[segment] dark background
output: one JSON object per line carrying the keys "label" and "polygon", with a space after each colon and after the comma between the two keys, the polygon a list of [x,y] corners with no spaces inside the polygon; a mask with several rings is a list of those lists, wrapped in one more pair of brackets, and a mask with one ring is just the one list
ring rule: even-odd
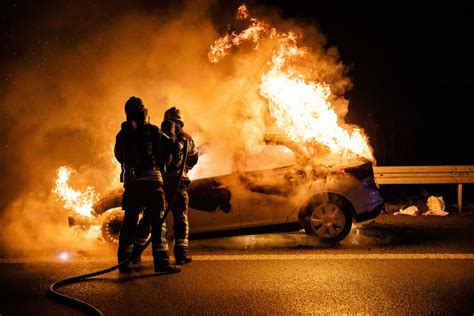
{"label": "dark background", "polygon": [[[248,5],[262,4],[275,7],[283,17],[295,19],[317,26],[328,38],[328,45],[337,46],[343,62],[350,67],[349,76],[353,82],[353,88],[347,95],[351,105],[346,121],[360,125],[366,130],[374,150],[378,165],[432,165],[473,164],[471,120],[470,110],[472,106],[473,76],[473,49],[471,45],[474,27],[473,4],[449,1],[438,4],[431,3],[424,5],[399,2],[294,1],[247,1]],[[36,1],[1,1],[0,65],[1,70],[0,93],[6,94],[12,79],[10,71],[19,65],[38,62],[38,57],[41,53],[42,42],[49,41],[52,45],[65,46],[79,40],[83,35],[94,31],[95,26],[108,23],[121,14],[131,10],[143,10],[151,12],[158,8],[171,10],[182,5],[184,1],[129,1],[120,0],[111,2],[85,1],[51,1],[46,4]],[[211,9],[215,23],[220,23],[233,15],[241,1],[215,1]],[[67,17],[77,19],[77,24],[65,23],[65,29],[55,28],[55,33],[48,33],[52,30],[44,26],[49,11],[59,12],[58,7],[68,11]],[[2,112],[0,131],[8,129],[8,117]],[[8,167],[1,158],[1,171]]]}

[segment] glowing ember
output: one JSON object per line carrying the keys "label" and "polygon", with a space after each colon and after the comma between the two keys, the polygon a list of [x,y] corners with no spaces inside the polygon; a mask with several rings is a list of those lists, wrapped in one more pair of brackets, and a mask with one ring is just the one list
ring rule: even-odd
{"label": "glowing ember", "polygon": [[98,200],[98,196],[92,187],[88,187],[82,192],[74,190],[69,184],[69,178],[73,170],[67,167],[63,166],[58,169],[57,174],[56,187],[52,191],[58,195],[60,200],[64,201],[64,208],[72,210],[83,216],[92,217],[91,213],[93,204]]}
{"label": "glowing ember", "polygon": [[[227,55],[230,48],[250,41],[257,43],[263,37],[276,40],[276,46],[269,64],[269,68],[261,77],[259,88],[259,94],[267,100],[270,112],[278,129],[303,147],[307,152],[311,152],[317,144],[326,146],[332,153],[350,159],[359,156],[374,160],[368,141],[360,129],[355,128],[350,132],[338,124],[338,118],[330,101],[331,92],[329,86],[323,82],[316,82],[307,78],[293,66],[298,59],[306,55],[307,49],[298,46],[298,38],[293,32],[279,33],[264,22],[250,17],[251,24],[247,29],[238,34],[233,32],[219,39],[210,47],[209,60],[215,63]],[[247,8],[243,5],[238,10],[237,18],[248,17]]]}
{"label": "glowing ember", "polygon": [[66,251],[64,251],[60,253],[58,257],[61,261],[65,261],[69,260],[70,256],[68,252]]}

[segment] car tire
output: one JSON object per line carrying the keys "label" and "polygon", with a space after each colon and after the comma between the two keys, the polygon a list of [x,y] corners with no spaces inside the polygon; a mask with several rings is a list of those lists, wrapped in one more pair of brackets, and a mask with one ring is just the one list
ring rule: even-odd
{"label": "car tire", "polygon": [[103,238],[105,241],[113,243],[118,244],[119,235],[122,224],[123,223],[124,213],[120,208],[115,208],[106,211],[101,215],[102,221],[101,230]]}
{"label": "car tire", "polygon": [[349,233],[352,227],[353,207],[351,203],[346,199],[339,195],[330,193],[315,195],[300,211],[299,216],[299,220],[304,229],[307,234],[315,236],[319,241],[330,243],[335,243],[344,239]]}

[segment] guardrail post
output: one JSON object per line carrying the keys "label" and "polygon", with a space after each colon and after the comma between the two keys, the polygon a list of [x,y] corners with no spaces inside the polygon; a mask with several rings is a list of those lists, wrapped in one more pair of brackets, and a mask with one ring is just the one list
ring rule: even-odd
{"label": "guardrail post", "polygon": [[462,212],[462,185],[463,184],[459,183],[457,189],[457,203],[459,212]]}

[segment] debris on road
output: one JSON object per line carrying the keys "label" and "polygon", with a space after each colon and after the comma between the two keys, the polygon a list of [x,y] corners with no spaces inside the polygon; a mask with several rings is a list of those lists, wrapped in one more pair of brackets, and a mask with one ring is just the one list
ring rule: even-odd
{"label": "debris on road", "polygon": [[430,196],[428,199],[426,204],[428,208],[427,212],[421,213],[417,206],[413,205],[405,208],[400,208],[399,211],[392,213],[395,215],[402,215],[417,216],[422,214],[425,216],[433,215],[434,216],[445,216],[450,214],[445,211],[445,204],[444,200],[442,196]]}
{"label": "debris on road", "polygon": [[419,215],[419,211],[417,207],[415,206],[411,206],[404,209],[402,208],[397,212],[395,212],[394,215],[406,215],[415,216]]}
{"label": "debris on road", "polygon": [[428,215],[441,216],[445,216],[449,214],[449,213],[445,211],[445,204],[444,200],[442,196],[437,197],[435,196],[430,196],[427,201],[427,205],[429,210],[424,213],[423,214],[423,215],[428,216]]}

